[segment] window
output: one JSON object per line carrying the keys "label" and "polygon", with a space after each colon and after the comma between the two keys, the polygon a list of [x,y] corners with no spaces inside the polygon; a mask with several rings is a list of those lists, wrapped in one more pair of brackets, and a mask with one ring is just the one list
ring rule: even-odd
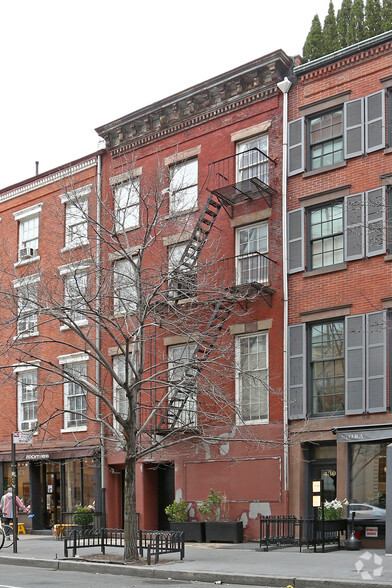
{"label": "window", "polygon": [[257,333],[255,334],[236,338],[237,387],[237,404],[239,416],[243,422],[251,422],[266,421],[268,418],[268,359],[267,350],[268,338],[267,333]]}
{"label": "window", "polygon": [[70,201],[66,203],[66,221],[65,244],[66,248],[73,248],[88,243],[88,224],[87,219],[88,209],[87,211],[88,203],[86,198],[77,202],[72,202]]}
{"label": "window", "polygon": [[42,209],[42,204],[37,204],[26,209],[14,213],[14,218],[19,224],[18,260],[18,262],[24,262],[38,257],[39,235],[39,214]]}
{"label": "window", "polygon": [[311,366],[312,410],[312,414],[332,413],[344,411],[345,401],[345,375],[344,352],[344,322],[341,320],[313,325],[310,326],[311,352],[310,360]]}
{"label": "window", "polygon": [[64,425],[65,429],[81,427],[86,425],[86,412],[87,408],[86,395],[86,390],[80,383],[80,378],[86,378],[87,374],[87,366],[86,362],[79,362],[71,363],[64,364],[64,399],[65,419]]}
{"label": "window", "polygon": [[139,226],[139,212],[140,190],[140,181],[138,177],[131,180],[114,186],[115,226],[116,224],[116,230],[125,230]]}
{"label": "window", "polygon": [[313,170],[321,168],[338,163],[343,161],[343,108],[339,109],[310,118],[308,122],[309,133],[310,155],[309,168]]}
{"label": "window", "polygon": [[169,212],[173,214],[189,211],[196,207],[198,203],[198,159],[193,159],[188,161],[174,165],[169,168],[170,176],[170,189]]}
{"label": "window", "polygon": [[309,210],[310,238],[310,254],[311,260],[310,265],[312,269],[338,264],[344,261],[343,217],[343,202],[338,202],[317,208]]}
{"label": "window", "polygon": [[237,143],[236,147],[238,156],[237,159],[237,182],[257,177],[265,183],[268,183],[268,161],[265,155],[268,155],[268,138],[265,134],[264,136],[255,137],[242,142]]}
{"label": "window", "polygon": [[[114,384],[114,405],[116,409],[122,417],[126,419],[129,413],[129,403],[124,388],[119,385],[115,380],[113,380]],[[114,371],[121,381],[125,382],[126,375],[125,371],[125,359],[124,355],[120,355],[113,358],[113,367]],[[115,426],[118,425],[115,419]]]}
{"label": "window", "polygon": [[17,327],[18,335],[26,336],[37,335],[38,326],[38,286],[39,276],[28,276],[30,277],[17,280],[13,283],[17,290],[18,306]]}
{"label": "window", "polygon": [[237,255],[236,259],[237,265],[237,284],[247,284],[255,282],[264,283],[268,281],[268,259],[264,256],[268,251],[268,223],[249,226],[237,229],[236,236],[236,249]]}
{"label": "window", "polygon": [[87,272],[74,272],[76,273],[69,274],[65,276],[64,285],[64,293],[65,315],[75,322],[85,321],[87,317],[86,318],[87,303],[86,299],[87,293]]}
{"label": "window", "polygon": [[289,326],[289,348],[288,352],[289,370],[288,384],[289,390],[289,414],[291,419],[304,418],[309,414],[316,416],[323,416],[327,414],[343,413],[347,415],[361,415],[365,413],[385,412],[387,403],[387,321],[385,311],[378,311],[360,315],[349,315],[349,305],[344,312],[344,318],[335,318],[335,310],[321,312],[324,316],[329,315],[329,319]]}
{"label": "window", "polygon": [[180,264],[181,259],[185,250],[187,243],[180,243],[169,248],[169,295],[174,298],[184,298],[196,296],[196,266],[193,270]]}
{"label": "window", "polygon": [[136,267],[139,259],[135,256],[132,260],[127,258],[121,259],[114,262],[114,313],[118,314],[119,313],[126,314],[136,310],[138,297],[137,294],[137,274]]}
{"label": "window", "polygon": [[319,103],[309,104],[301,108],[306,116],[289,122],[288,129],[288,176],[294,175],[305,171],[305,164],[308,171],[315,171],[341,163],[348,159],[373,152],[385,147],[385,90],[371,94],[347,102],[348,93],[333,96],[322,104],[323,108],[319,113]]}
{"label": "window", "polygon": [[31,366],[19,366],[13,371],[17,372],[18,409],[18,427],[20,431],[25,431],[34,429],[37,423],[37,368],[31,368]]}
{"label": "window", "polygon": [[169,389],[169,413],[168,411],[169,422],[178,427],[185,426],[196,425],[197,421],[197,402],[196,379],[196,371],[192,364],[192,358],[196,348],[195,344],[186,344],[168,347],[168,351],[170,391]]}

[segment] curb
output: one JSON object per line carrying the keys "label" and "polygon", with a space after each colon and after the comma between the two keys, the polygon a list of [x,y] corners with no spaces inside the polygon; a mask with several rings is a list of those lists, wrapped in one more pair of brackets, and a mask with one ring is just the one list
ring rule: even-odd
{"label": "curb", "polygon": [[[30,558],[19,558],[4,556],[0,557],[0,564],[43,568],[55,571],[71,571],[128,576],[137,576],[151,579],[196,581],[208,583],[219,582],[233,584],[240,584],[252,586],[267,586],[273,588],[286,588],[289,584],[295,588],[312,588],[316,586],[322,588],[350,588],[369,587],[369,582],[362,580],[349,580],[301,577],[269,576],[265,575],[239,574],[227,572],[223,573],[203,571],[169,570],[152,566],[128,566],[124,564],[105,564],[83,561],[59,559],[53,560]],[[390,588],[391,584],[387,582],[371,582],[371,588]]]}

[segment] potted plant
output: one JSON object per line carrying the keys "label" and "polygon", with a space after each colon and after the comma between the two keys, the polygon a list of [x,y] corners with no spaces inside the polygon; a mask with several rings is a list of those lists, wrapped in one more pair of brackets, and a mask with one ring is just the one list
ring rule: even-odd
{"label": "potted plant", "polygon": [[86,528],[92,524],[94,520],[94,510],[90,507],[78,507],[73,515],[73,519],[76,525]]}
{"label": "potted plant", "polygon": [[188,521],[188,504],[182,499],[177,501],[175,500],[164,509],[169,521],[169,527],[171,531],[180,531],[184,533],[184,540],[187,541],[203,542],[205,539],[205,535],[204,522],[198,521]]}
{"label": "potted plant", "polygon": [[207,542],[228,542],[239,543],[243,541],[243,525],[242,521],[228,521],[228,505],[226,497],[220,492],[210,488],[210,492],[207,498],[198,509],[205,520],[205,533]]}
{"label": "potted plant", "polygon": [[[323,508],[324,506],[324,529],[326,532],[333,531],[345,531],[347,527],[347,520],[343,516],[344,512],[344,508],[349,502],[345,499],[341,501],[336,499],[335,499],[331,501],[324,501]],[[318,512],[318,518],[322,520],[322,507],[319,507]]]}

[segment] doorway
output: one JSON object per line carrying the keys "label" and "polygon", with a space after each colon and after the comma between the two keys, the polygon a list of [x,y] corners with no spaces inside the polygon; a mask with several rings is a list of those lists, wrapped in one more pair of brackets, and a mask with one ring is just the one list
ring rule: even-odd
{"label": "doorway", "polygon": [[306,508],[306,514],[310,516],[313,512],[312,501],[312,481],[324,481],[324,500],[329,501],[336,499],[337,479],[337,459],[336,444],[332,445],[323,445],[313,446],[309,448],[309,467],[308,490],[307,494],[308,498]]}
{"label": "doorway", "polygon": [[158,530],[169,530],[169,524],[165,509],[168,505],[174,501],[175,497],[175,480],[174,463],[159,463],[157,471],[157,485],[158,519]]}
{"label": "doorway", "polygon": [[46,468],[45,477],[44,494],[45,492],[44,509],[44,525],[46,528],[50,528],[54,525],[60,523],[60,474],[58,464],[48,464]]}

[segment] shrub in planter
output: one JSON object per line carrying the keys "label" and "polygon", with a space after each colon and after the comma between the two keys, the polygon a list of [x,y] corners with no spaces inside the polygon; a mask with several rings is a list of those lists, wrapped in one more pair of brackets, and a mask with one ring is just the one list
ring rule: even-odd
{"label": "shrub in planter", "polygon": [[168,518],[171,531],[179,531],[184,533],[184,541],[190,541],[203,542],[205,537],[204,522],[194,521],[191,522],[186,519],[188,518],[187,511],[187,503],[181,499],[178,501],[174,501],[164,509]]}
{"label": "shrub in planter", "polygon": [[179,523],[180,522],[187,522],[187,504],[182,498],[178,501],[174,500],[172,503],[165,508],[165,512],[168,518],[169,522]]}
{"label": "shrub in planter", "polygon": [[90,509],[87,507],[78,507],[73,515],[73,519],[76,525],[84,526],[88,526],[89,525],[93,522],[94,518],[94,512]]}
{"label": "shrub in planter", "polygon": [[214,541],[239,543],[243,541],[243,525],[242,521],[229,521],[228,510],[228,504],[226,498],[221,492],[210,488],[210,492],[207,498],[198,509],[205,519],[205,531],[206,541],[210,542]]}

